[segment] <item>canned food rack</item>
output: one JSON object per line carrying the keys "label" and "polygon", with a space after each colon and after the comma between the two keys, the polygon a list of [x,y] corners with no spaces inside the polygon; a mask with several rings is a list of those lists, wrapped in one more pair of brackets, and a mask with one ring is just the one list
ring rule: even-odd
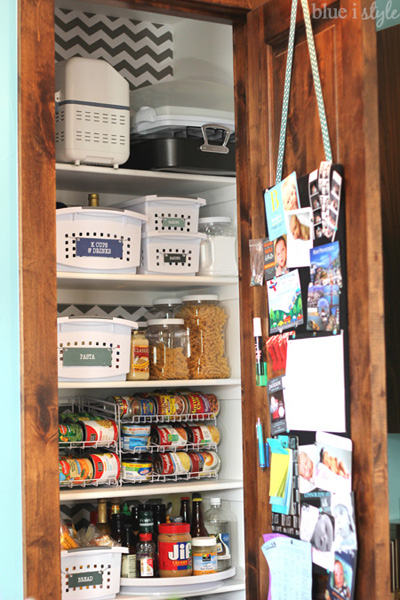
{"label": "canned food rack", "polygon": [[[120,429],[120,417],[116,405],[106,400],[102,400],[81,396],[83,397],[77,397],[58,400],[61,412],[65,409],[69,409],[71,413],[87,412],[97,416],[104,417],[105,420],[111,420],[115,421],[117,427],[118,435],[117,439],[112,441],[77,441],[59,442],[60,454],[60,459],[65,458],[68,453],[67,450],[72,450],[75,456],[82,458],[98,449],[110,451],[117,455],[120,464],[121,462]],[[109,478],[103,481],[91,478],[87,479],[79,479],[67,480],[60,482],[60,488],[70,488],[94,486],[94,487],[103,486],[116,487],[121,485],[119,474],[118,477]]]}
{"label": "canned food rack", "polygon": [[121,480],[121,483],[132,485],[141,484],[166,483],[188,481],[204,479],[218,479],[218,471],[209,471],[205,472],[203,471],[201,472],[184,473],[174,474],[159,474],[152,472],[150,476],[146,478],[131,480]]}
{"label": "canned food rack", "polygon": [[139,446],[139,445],[129,450],[122,449],[121,452],[123,456],[127,455],[145,453],[167,452],[172,451],[193,451],[212,450],[217,451],[217,445],[213,442],[202,444],[187,443],[183,446],[159,445]]}
{"label": "canned food rack", "polygon": [[187,481],[195,479],[197,480],[202,479],[218,479],[218,471],[206,471],[208,472],[201,471],[203,472],[198,472],[179,474],[159,474],[153,473],[151,479],[151,483],[177,482],[182,481]]}
{"label": "canned food rack", "polygon": [[136,416],[121,419],[121,423],[125,425],[128,424],[138,424],[149,423],[147,424],[162,423],[187,422],[212,421],[215,425],[217,416],[215,413],[190,413],[192,414],[168,415],[134,415]]}
{"label": "canned food rack", "polygon": [[[117,425],[118,431],[120,431],[120,423],[119,414],[115,406],[110,402],[106,400],[102,401],[95,399],[84,397],[79,397],[60,401],[60,408],[69,408],[72,413],[88,412],[98,416],[103,416],[106,420],[111,419],[115,421]],[[118,439],[113,441],[75,441],[63,442],[59,441],[60,450],[64,450],[69,449],[80,450],[104,448],[111,449],[119,454],[119,434]]]}

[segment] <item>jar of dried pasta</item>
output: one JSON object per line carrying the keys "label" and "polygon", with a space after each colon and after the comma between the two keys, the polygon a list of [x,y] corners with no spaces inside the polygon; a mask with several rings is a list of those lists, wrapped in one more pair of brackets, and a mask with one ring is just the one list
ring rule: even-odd
{"label": "jar of dried pasta", "polygon": [[189,341],[187,329],[185,328],[183,319],[167,318],[169,319],[152,319],[148,321],[148,328],[147,335],[150,347],[150,379],[162,380],[181,379],[189,379],[188,357],[189,351]]}
{"label": "jar of dried pasta", "polygon": [[227,378],[231,375],[225,351],[225,329],[228,318],[225,309],[221,306],[217,295],[191,295],[182,297],[182,307],[176,315],[184,319],[185,326],[189,330],[190,352],[188,362],[191,379],[206,379]]}

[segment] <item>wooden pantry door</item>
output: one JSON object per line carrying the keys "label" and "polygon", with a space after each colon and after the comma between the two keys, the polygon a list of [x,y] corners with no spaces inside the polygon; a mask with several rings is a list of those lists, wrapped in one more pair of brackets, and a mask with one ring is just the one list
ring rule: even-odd
{"label": "wooden pantry door", "polygon": [[[314,18],[313,25],[334,160],[343,164],[345,171],[349,323],[351,436],[354,444],[353,469],[359,548],[355,599],[387,600],[389,596],[389,555],[384,323],[382,270],[375,22],[370,19],[360,19],[365,3],[344,0],[329,4],[333,10],[318,12],[321,2],[308,3],[316,17],[324,12],[327,18]],[[249,288],[248,239],[265,236],[262,189],[274,183],[277,158],[291,0],[269,0],[248,14],[246,24],[234,26],[237,112],[238,166],[237,172],[241,230],[241,301],[244,473],[247,574],[247,598],[260,600],[267,597],[268,576],[266,562],[261,552],[262,533],[269,531],[268,476],[258,468],[254,426],[258,417],[264,415],[264,423],[268,422],[266,390],[255,386],[252,330],[252,317],[266,314],[264,288]],[[302,11],[299,3],[284,171],[284,176],[295,170],[301,175],[316,169],[324,156],[316,101],[303,25]]]}

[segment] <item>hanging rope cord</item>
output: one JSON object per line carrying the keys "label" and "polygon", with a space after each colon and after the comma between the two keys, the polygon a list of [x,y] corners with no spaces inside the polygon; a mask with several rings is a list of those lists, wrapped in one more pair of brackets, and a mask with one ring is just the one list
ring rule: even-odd
{"label": "hanging rope cord", "polygon": [[[322,90],[319,73],[317,58],[310,16],[308,4],[308,0],[300,0],[303,12],[307,42],[314,84],[316,95],[323,142],[326,161],[332,162],[332,154]],[[286,67],[283,100],[281,126],[280,132],[276,178],[276,184],[280,183],[282,178],[287,126],[292,70],[294,49],[296,22],[298,0],[292,0],[287,58]]]}

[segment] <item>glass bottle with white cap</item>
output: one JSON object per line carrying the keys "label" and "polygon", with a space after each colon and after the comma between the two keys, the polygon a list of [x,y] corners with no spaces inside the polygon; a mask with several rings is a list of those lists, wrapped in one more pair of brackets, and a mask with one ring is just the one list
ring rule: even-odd
{"label": "glass bottle with white cap", "polygon": [[199,232],[207,234],[207,239],[201,242],[200,251],[200,266],[198,275],[205,276],[238,276],[236,233],[230,217],[221,216],[217,217],[203,217],[199,219]]}

